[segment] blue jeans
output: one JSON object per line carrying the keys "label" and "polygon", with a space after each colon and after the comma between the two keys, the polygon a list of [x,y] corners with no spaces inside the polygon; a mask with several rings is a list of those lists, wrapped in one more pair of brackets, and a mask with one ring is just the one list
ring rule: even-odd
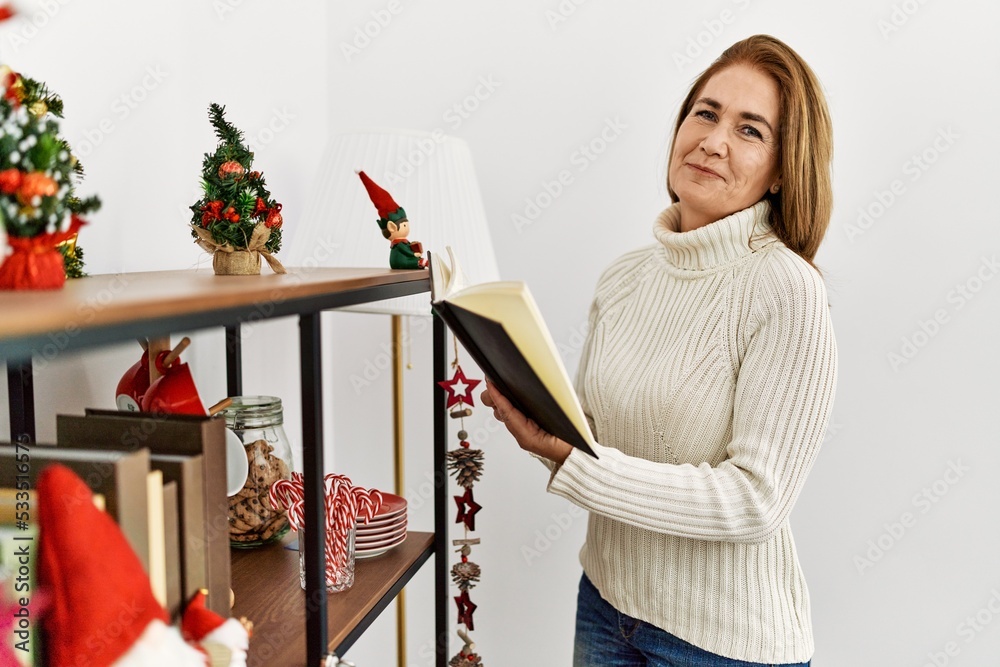
{"label": "blue jeans", "polygon": [[[580,580],[576,625],[573,667],[769,667],[763,664],[731,659],[713,654],[697,647],[659,628],[619,612],[603,598],[585,573]],[[810,667],[808,663],[770,667]]]}

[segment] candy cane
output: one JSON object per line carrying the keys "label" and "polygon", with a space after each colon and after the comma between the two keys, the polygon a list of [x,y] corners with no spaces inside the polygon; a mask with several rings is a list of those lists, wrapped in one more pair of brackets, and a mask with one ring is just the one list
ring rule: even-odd
{"label": "candy cane", "polygon": [[[327,580],[332,582],[336,569],[346,563],[350,533],[359,521],[366,524],[377,514],[383,503],[384,498],[381,491],[354,486],[348,476],[330,473],[324,476],[324,526],[326,530],[326,539],[324,544]],[[291,525],[297,532],[304,528],[304,479],[302,474],[295,472],[290,480],[279,480],[270,486],[269,495],[272,506],[285,509]]]}
{"label": "candy cane", "polygon": [[278,480],[272,484],[269,490],[269,499],[272,507],[280,507],[284,509],[293,528],[297,531],[301,529],[304,523],[304,509],[303,492],[300,484],[296,484],[295,480]]}

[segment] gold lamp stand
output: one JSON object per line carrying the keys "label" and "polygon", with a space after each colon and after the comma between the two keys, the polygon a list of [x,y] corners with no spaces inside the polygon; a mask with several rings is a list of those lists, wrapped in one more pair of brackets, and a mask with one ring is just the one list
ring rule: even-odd
{"label": "gold lamp stand", "polygon": [[[395,476],[395,494],[401,497],[405,497],[404,471],[405,473],[403,414],[403,357],[402,315],[391,315],[392,337],[393,385],[394,468]],[[397,667],[406,667],[406,592],[405,587],[397,595]]]}

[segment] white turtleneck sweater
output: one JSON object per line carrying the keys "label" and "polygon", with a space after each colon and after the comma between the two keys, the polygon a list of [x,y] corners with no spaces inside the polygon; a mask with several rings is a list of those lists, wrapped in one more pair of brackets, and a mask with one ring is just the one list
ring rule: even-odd
{"label": "white turtleneck sweater", "polygon": [[623,613],[648,622],[710,652],[731,658],[761,663],[795,663],[810,660],[814,651],[808,592],[790,531],[789,514],[820,449],[833,404],[837,375],[837,350],[822,276],[775,237],[767,221],[769,205],[763,202],[695,230],[680,233],[678,205],[666,209],[653,225],[657,244],[625,254],[611,265],[598,281],[576,387],[596,439],[598,460],[575,449],[560,467],[546,461],[552,473],[547,489],[590,511],[586,541],[579,556],[585,572],[608,602]]}

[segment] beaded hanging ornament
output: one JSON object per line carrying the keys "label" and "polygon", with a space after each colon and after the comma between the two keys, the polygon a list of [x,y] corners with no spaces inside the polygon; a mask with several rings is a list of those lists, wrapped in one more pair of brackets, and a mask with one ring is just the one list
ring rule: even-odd
{"label": "beaded hanging ornament", "polygon": [[452,658],[449,663],[449,667],[484,667],[481,658],[474,652],[475,644],[471,639],[467,633],[460,629],[456,632],[464,643],[462,650]]}
{"label": "beaded hanging ornament", "polygon": [[[465,538],[452,541],[461,557],[460,562],[454,564],[451,570],[452,581],[461,593],[454,597],[458,614],[457,623],[466,627],[469,632],[475,629],[473,615],[477,607],[470,597],[468,592],[480,582],[481,567],[469,559],[472,546],[480,543],[479,538],[469,538],[469,531],[475,531],[475,516],[483,508],[474,500],[473,487],[481,478],[484,466],[484,454],[482,450],[472,449],[465,426],[464,419],[472,414],[474,403],[472,391],[482,380],[467,378],[459,364],[457,340],[453,339],[455,355],[451,366],[455,369],[452,379],[437,383],[448,393],[446,407],[451,418],[459,420],[460,428],[457,434],[460,446],[446,454],[448,471],[464,490],[464,494],[453,496],[457,507],[456,523],[464,524]],[[474,651],[475,645],[465,630],[459,629],[458,634],[464,643],[463,648],[449,662],[450,667],[484,667],[481,658]]]}

